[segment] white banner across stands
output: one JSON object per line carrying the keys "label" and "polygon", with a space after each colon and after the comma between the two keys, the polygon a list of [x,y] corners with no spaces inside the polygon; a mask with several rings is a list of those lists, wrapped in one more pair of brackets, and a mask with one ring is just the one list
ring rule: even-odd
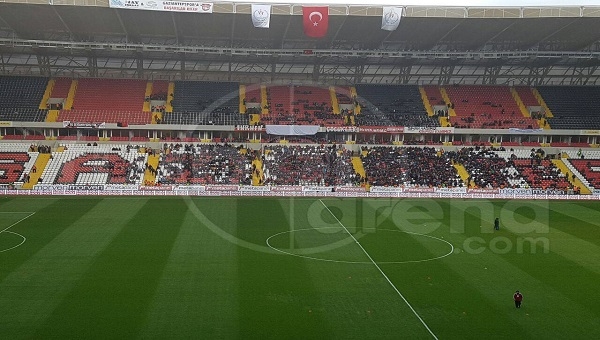
{"label": "white banner across stands", "polygon": [[76,195],[89,196],[220,196],[224,197],[247,196],[282,197],[346,197],[351,198],[355,197],[374,198],[427,198],[494,199],[560,200],[600,200],[600,195],[592,195],[522,194],[478,193],[434,192],[377,192],[329,191],[303,191],[301,187],[297,187],[296,191],[281,190],[265,191],[243,191],[239,189],[221,191],[217,190],[209,190],[209,185],[203,190],[186,190],[181,187],[165,187],[161,190],[147,190],[151,187],[142,187],[138,190],[129,190],[125,189],[117,190],[70,190],[66,189],[48,190],[16,190],[0,189],[0,195],[11,196],[72,196]]}

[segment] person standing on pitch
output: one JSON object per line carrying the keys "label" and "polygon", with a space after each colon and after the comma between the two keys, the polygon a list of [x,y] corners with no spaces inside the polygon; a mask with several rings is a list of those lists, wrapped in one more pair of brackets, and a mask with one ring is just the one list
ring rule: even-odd
{"label": "person standing on pitch", "polygon": [[520,309],[523,297],[523,296],[518,290],[514,293],[513,298],[515,303],[515,307]]}
{"label": "person standing on pitch", "polygon": [[494,221],[494,228],[495,230],[499,230],[500,228],[499,219],[497,216]]}

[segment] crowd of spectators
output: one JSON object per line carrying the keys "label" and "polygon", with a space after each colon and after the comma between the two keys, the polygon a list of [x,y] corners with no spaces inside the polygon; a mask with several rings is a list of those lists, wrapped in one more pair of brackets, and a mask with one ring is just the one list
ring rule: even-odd
{"label": "crowd of spectators", "polygon": [[355,173],[351,160],[351,151],[335,144],[327,146],[270,146],[265,149],[263,167],[264,183],[275,185],[313,185],[336,186],[355,185],[360,183],[362,177]]}
{"label": "crowd of spectators", "polygon": [[241,154],[241,147],[235,147],[229,144],[165,144],[156,174],[157,178],[157,183],[161,184],[251,184],[252,174],[251,157]]}
{"label": "crowd of spectators", "polygon": [[446,153],[447,157],[453,162],[457,162],[464,166],[470,176],[468,180],[469,185],[481,188],[506,188],[511,187],[508,176],[512,176],[514,180],[518,174],[516,171],[511,173],[507,160],[499,156],[492,148],[478,147],[470,147],[462,148],[457,151],[451,151]]}
{"label": "crowd of spectators", "polygon": [[379,146],[368,149],[368,153],[363,159],[363,165],[365,169],[369,183],[374,186],[390,186],[429,187],[462,187],[464,184],[457,172],[443,152],[438,152],[435,148],[425,147],[411,147],[401,148],[393,147]]}

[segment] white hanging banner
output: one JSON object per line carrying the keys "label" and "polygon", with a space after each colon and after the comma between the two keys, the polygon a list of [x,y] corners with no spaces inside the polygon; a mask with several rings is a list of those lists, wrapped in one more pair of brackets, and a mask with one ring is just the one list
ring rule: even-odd
{"label": "white hanging banner", "polygon": [[150,1],[130,0],[109,0],[109,7],[112,8],[135,9],[142,10],[166,11],[175,12],[202,13],[213,13],[213,3],[209,3],[185,1],[174,1],[154,0]]}
{"label": "white hanging banner", "polygon": [[381,28],[383,30],[392,31],[396,30],[399,25],[402,14],[402,7],[384,6],[383,7],[382,21]]}
{"label": "white hanging banner", "polygon": [[271,9],[271,5],[253,4],[251,9],[252,13],[252,20],[254,27],[261,28],[269,28],[270,22]]}

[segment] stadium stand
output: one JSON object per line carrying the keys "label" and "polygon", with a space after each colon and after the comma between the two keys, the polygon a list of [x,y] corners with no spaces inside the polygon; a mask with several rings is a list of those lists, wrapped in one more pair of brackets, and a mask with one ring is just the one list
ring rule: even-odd
{"label": "stadium stand", "polygon": [[24,143],[0,143],[0,184],[11,184],[17,182],[21,182],[25,181],[27,176],[31,171],[39,154],[37,151],[37,146]]}
{"label": "stadium stand", "polygon": [[423,104],[419,90],[417,86],[403,85],[357,85],[356,89],[359,97],[358,100],[362,107],[361,114],[356,116],[357,125],[382,126],[380,125],[395,126],[432,127],[440,126],[436,118],[428,116]]}
{"label": "stadium stand", "polygon": [[345,149],[336,147],[335,144],[328,146],[297,146],[265,146],[263,169],[265,179],[263,184],[282,185],[310,185],[343,186],[355,185],[360,181],[360,177],[355,173],[351,159],[351,152]]}
{"label": "stadium stand", "polygon": [[[462,187],[464,184],[457,171],[452,165],[445,153],[438,152],[435,148],[429,147],[409,147],[403,148],[379,146],[367,149],[367,154],[363,158],[363,164],[369,184],[375,186],[396,186],[419,187]],[[427,168],[427,172],[422,170]]]}
{"label": "stadium stand", "polygon": [[252,169],[251,164],[251,157],[242,154],[240,149],[227,144],[222,145],[196,144],[198,145],[188,144],[183,145],[181,144],[169,145],[165,144],[164,147],[165,152],[160,156],[159,167],[157,171],[157,183],[162,185],[167,184],[251,184]]}
{"label": "stadium stand", "polygon": [[554,116],[548,120],[553,129],[600,129],[600,100],[600,87],[584,86],[541,86],[537,88],[546,103]]}
{"label": "stadium stand", "polygon": [[179,81],[175,83],[175,89],[174,98],[172,102],[174,112],[165,114],[163,122],[167,124],[210,125],[225,125],[248,124],[248,118],[239,113],[239,84],[234,82],[210,82],[188,81]]}
{"label": "stadium stand", "polygon": [[38,122],[44,120],[46,114],[46,110],[40,110],[39,106],[44,94],[48,78],[40,77],[0,76],[0,121],[34,121]]}
{"label": "stadium stand", "polygon": [[68,144],[63,146],[65,151],[53,151],[51,159],[42,173],[42,183],[49,184],[78,184],[83,185],[106,184],[141,184],[147,160],[147,154],[138,152],[138,148],[127,145],[111,144],[94,145],[88,144]]}
{"label": "stadium stand", "polygon": [[547,158],[542,150],[513,149],[508,151],[503,151],[493,150],[498,156],[504,158],[507,162],[508,179],[510,187],[545,189],[558,189],[565,190],[571,186],[565,174]]}
{"label": "stadium stand", "polygon": [[146,81],[131,79],[79,79],[74,100],[71,110],[61,110],[58,117],[58,121],[90,122],[99,123],[103,122],[112,123],[135,124],[146,124],[150,123],[151,116],[147,113],[142,112],[146,85]]}
{"label": "stadium stand", "polygon": [[73,79],[67,78],[56,78],[55,81],[54,86],[51,93],[51,98],[59,98],[66,99],[68,96],[72,80]]}
{"label": "stadium stand", "polygon": [[269,87],[268,91],[270,114],[266,117],[262,117],[262,122],[266,124],[285,125],[344,125],[344,118],[339,114],[334,114],[333,112],[330,94],[328,89],[306,86],[292,86],[277,86]]}
{"label": "stadium stand", "polygon": [[526,129],[539,128],[537,120],[528,117],[524,117],[511,94],[509,86],[484,86],[454,85],[445,88],[451,102],[449,103],[454,110],[457,116],[450,116],[451,126],[463,128],[491,128],[498,129],[517,128]]}

